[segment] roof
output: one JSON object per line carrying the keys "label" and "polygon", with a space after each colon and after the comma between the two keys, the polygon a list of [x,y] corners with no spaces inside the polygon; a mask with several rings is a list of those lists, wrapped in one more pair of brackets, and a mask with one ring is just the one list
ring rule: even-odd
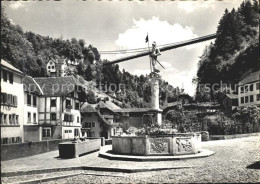
{"label": "roof", "polygon": [[6,68],[15,72],[21,75],[24,75],[24,73],[12,65],[8,62],[2,59],[1,60],[1,64],[2,68]]}
{"label": "roof", "polygon": [[121,109],[117,109],[113,111],[118,112],[126,112],[124,113],[130,112],[128,113],[133,112],[146,112],[151,110],[151,108],[125,108]]}
{"label": "roof", "polygon": [[227,97],[231,99],[237,99],[238,97],[238,95],[232,94],[226,94]]}
{"label": "roof", "polygon": [[50,62],[51,61],[55,63],[56,64],[67,64],[68,59],[63,57],[55,57],[57,58],[52,58],[48,61]]}
{"label": "roof", "polygon": [[47,96],[57,96],[66,95],[70,93],[75,90],[76,86],[80,86],[80,84],[77,79],[76,79],[72,76],[68,76],[64,77],[48,77],[36,78],[34,79],[38,84],[42,90],[43,94]]}
{"label": "roof", "polygon": [[121,109],[121,108],[112,102],[111,101],[101,102],[103,101],[99,102],[99,108],[106,108],[110,109],[114,111],[114,110]]}
{"label": "roof", "polygon": [[252,82],[259,81],[260,81],[260,71],[255,71],[257,72],[254,72],[250,74],[243,79],[239,82],[239,85],[244,85]]}
{"label": "roof", "polygon": [[92,104],[84,103],[81,108],[80,110],[82,113],[86,112],[90,113],[95,112],[97,112],[96,107],[97,104]]}
{"label": "roof", "polygon": [[185,104],[182,106],[187,107],[193,107],[208,108],[215,108],[220,107],[220,104],[216,102],[202,102],[200,103],[195,103]]}
{"label": "roof", "polygon": [[24,90],[27,92],[36,94],[40,95],[42,94],[43,96],[43,92],[42,90],[36,81],[30,76],[25,76],[23,79]]}

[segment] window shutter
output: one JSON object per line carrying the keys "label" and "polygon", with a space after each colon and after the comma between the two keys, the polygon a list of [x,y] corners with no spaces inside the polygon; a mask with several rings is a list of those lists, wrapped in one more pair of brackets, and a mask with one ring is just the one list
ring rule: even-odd
{"label": "window shutter", "polygon": [[3,103],[6,104],[7,102],[7,94],[5,93],[3,93]]}
{"label": "window shutter", "polygon": [[11,101],[12,98],[12,95],[8,94],[7,95],[7,103],[10,104],[11,104],[12,99]]}
{"label": "window shutter", "polygon": [[17,96],[14,96],[14,105],[17,106]]}
{"label": "window shutter", "polygon": [[75,121],[74,120],[74,115],[71,115],[71,122]]}
{"label": "window shutter", "polygon": [[67,121],[67,114],[64,114],[64,121]]}
{"label": "window shutter", "polygon": [[12,105],[16,106],[15,105],[15,96],[12,95]]}

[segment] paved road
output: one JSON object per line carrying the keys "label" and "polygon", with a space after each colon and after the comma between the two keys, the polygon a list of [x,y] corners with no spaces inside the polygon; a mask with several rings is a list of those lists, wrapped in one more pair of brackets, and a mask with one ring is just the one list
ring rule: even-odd
{"label": "paved road", "polygon": [[[83,171],[83,174],[73,177],[66,178],[48,182],[49,183],[196,183],[235,183],[260,182],[260,169],[248,169],[247,166],[260,160],[260,137],[239,138],[239,139],[203,142],[203,148],[217,152],[215,155],[205,158],[193,159],[177,161],[149,162],[114,161],[109,160],[97,157],[97,153],[93,153],[76,159],[68,159],[64,160],[56,158],[58,153],[57,151],[20,159],[5,161],[2,164],[2,172],[35,169],[39,169],[60,167],[85,165],[86,166],[111,167],[132,168],[168,167],[173,166],[195,165],[195,167],[183,169],[179,169],[158,171],[137,173],[130,174],[120,173],[105,172]],[[16,177],[16,181],[19,181],[19,177]],[[8,183],[8,178],[4,181]]]}

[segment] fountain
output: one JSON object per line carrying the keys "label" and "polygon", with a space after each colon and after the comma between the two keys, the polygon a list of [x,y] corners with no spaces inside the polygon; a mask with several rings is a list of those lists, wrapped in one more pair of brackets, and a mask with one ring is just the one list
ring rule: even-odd
{"label": "fountain", "polygon": [[[186,158],[202,157],[207,156],[214,154],[214,152],[207,150],[202,150],[201,143],[201,133],[190,133],[156,134],[150,134],[147,130],[146,126],[146,135],[124,136],[112,136],[112,150],[100,151],[99,156],[114,159],[120,159],[143,160],[162,160],[166,160]],[[151,79],[151,108],[148,112],[148,114],[152,115],[154,119],[151,123],[155,126],[160,126],[162,123],[162,111],[159,107],[159,82],[160,76],[158,73],[159,71],[156,66],[157,62],[162,66],[157,59],[157,56],[161,54],[158,50],[156,55],[151,55],[152,72],[150,73]],[[153,49],[157,50],[156,49],[153,45]]]}
{"label": "fountain", "polygon": [[[137,155],[174,155],[191,154],[195,154],[200,152],[201,148],[201,135],[194,133],[175,133],[177,134],[163,135],[151,135],[129,136],[116,136],[112,137],[112,153],[120,154]],[[151,80],[151,92],[152,96],[151,105],[152,108],[148,112],[153,115],[154,119],[154,123],[161,125],[162,123],[162,111],[159,107],[159,75],[153,73]]]}

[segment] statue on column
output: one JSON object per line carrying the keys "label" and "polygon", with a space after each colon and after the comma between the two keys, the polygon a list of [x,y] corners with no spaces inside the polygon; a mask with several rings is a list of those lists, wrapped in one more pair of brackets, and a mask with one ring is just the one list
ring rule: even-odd
{"label": "statue on column", "polygon": [[152,44],[152,48],[150,56],[152,65],[152,73],[158,73],[160,72],[158,68],[157,62],[159,63],[157,59],[157,56],[161,55],[160,50],[156,47],[156,43],[155,40]]}

